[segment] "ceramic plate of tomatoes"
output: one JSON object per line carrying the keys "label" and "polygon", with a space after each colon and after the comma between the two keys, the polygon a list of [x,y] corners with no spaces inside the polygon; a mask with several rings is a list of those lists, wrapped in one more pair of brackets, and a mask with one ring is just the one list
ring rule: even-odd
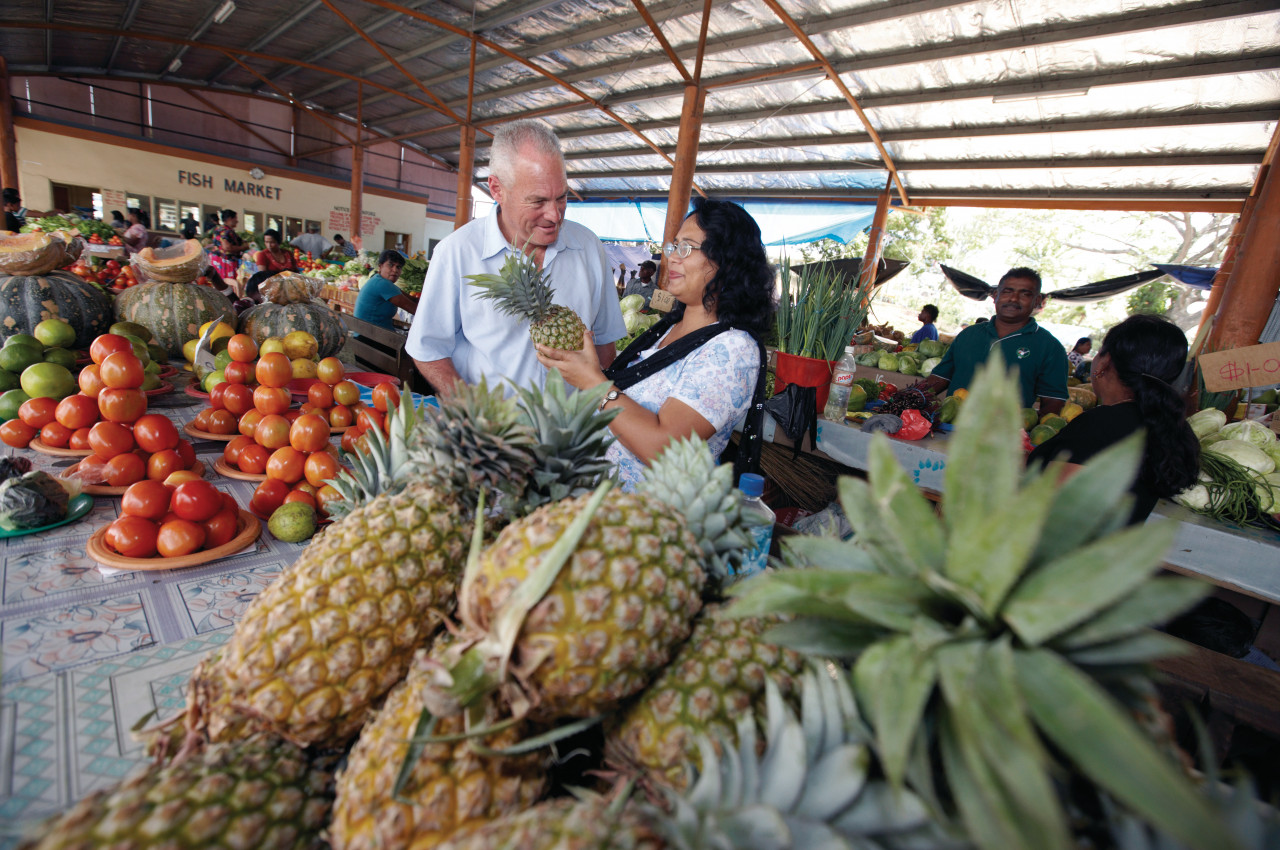
{"label": "ceramic plate of tomatoes", "polygon": [[[116,496],[123,495],[130,485],[123,486],[104,485],[83,485],[82,489],[84,493],[95,495]],[[206,470],[202,462],[196,461],[189,471],[203,478]],[[78,465],[70,467],[61,475],[65,477],[76,470]]]}
{"label": "ceramic plate of tomatoes", "polygon": [[86,457],[93,453],[92,449],[76,449],[57,447],[48,445],[42,441],[39,437],[34,437],[27,446],[35,451],[53,456],[64,457]]}
{"label": "ceramic plate of tomatoes", "polygon": [[197,385],[193,384],[186,387],[185,392],[191,396],[203,399],[208,399],[210,394],[200,389]]}
{"label": "ceramic plate of tomatoes", "polygon": [[[121,569],[150,571],[177,569],[205,564],[238,553],[254,542],[261,535],[261,522],[246,510],[238,509],[235,537],[224,544],[210,549],[199,549],[188,554],[175,557],[129,557],[112,550],[105,539],[112,526],[99,529],[89,540],[86,546],[86,553],[97,562],[106,566]],[[143,530],[142,537],[148,533]]]}
{"label": "ceramic plate of tomatoes", "polygon": [[159,387],[144,391],[145,395],[149,397],[161,395],[171,392],[174,388],[172,384],[162,381]]}
{"label": "ceramic plate of tomatoes", "polygon": [[213,441],[219,441],[228,442],[241,435],[237,432],[226,434],[218,434],[201,430],[197,428],[191,423],[187,423],[183,428],[184,433],[194,438]]}

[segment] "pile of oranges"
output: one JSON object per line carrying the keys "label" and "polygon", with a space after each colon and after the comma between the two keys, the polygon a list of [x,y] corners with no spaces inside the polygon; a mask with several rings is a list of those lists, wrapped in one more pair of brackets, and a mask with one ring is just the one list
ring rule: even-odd
{"label": "pile of oranges", "polygon": [[91,452],[78,465],[76,475],[86,485],[128,486],[145,479],[164,481],[174,472],[190,470],[197,461],[191,444],[181,438],[174,424],[162,414],[147,413],[147,398],[141,387],[145,376],[143,362],[134,354],[133,343],[121,335],[105,334],[94,339],[89,351],[92,363],[83,367],[78,378],[80,392],[59,400],[33,397],[20,406],[18,418],[0,425],[0,438],[8,445],[26,449],[37,436],[45,446]]}

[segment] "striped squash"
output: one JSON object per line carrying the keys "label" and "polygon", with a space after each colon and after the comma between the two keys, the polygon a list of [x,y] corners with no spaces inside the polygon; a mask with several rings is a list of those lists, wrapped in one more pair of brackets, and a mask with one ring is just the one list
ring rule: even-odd
{"label": "striped squash", "polygon": [[276,304],[268,302],[249,309],[240,316],[239,331],[249,335],[259,344],[268,337],[283,337],[291,331],[305,331],[314,336],[318,343],[318,353],[321,358],[337,354],[344,344],[347,333],[341,318],[325,305],[315,302],[303,302],[284,304]]}
{"label": "striped squash", "polygon": [[76,331],[75,349],[87,349],[95,337],[107,331],[113,320],[110,299],[104,292],[69,272],[59,270],[40,275],[0,275],[0,342],[18,333],[31,334],[38,323],[49,318],[58,318],[70,324]]}
{"label": "striped squash", "polygon": [[235,313],[228,298],[210,287],[192,283],[174,283],[154,282],[132,287],[119,294],[115,301],[115,313],[117,320],[135,322],[152,331],[155,344],[166,347],[173,358],[182,357],[182,345],[189,340],[198,337],[201,326],[209,321],[220,320],[235,324]]}

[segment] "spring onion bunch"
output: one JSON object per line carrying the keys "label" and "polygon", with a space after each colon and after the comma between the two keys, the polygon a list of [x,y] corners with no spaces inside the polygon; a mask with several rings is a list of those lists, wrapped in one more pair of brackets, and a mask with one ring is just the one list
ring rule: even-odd
{"label": "spring onion bunch", "polygon": [[830,264],[809,264],[802,268],[797,285],[793,286],[790,261],[785,258],[780,268],[781,288],[776,318],[778,351],[789,354],[825,360],[837,360],[864,320],[870,303],[871,287],[851,283]]}

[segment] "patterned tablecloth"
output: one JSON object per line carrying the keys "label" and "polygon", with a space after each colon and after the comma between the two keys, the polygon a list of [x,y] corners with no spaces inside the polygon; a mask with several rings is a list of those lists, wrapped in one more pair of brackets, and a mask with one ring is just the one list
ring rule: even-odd
{"label": "patterned tablecloth", "polygon": [[[187,676],[201,657],[230,638],[230,629],[251,601],[295,559],[303,547],[278,541],[264,528],[257,542],[242,552],[207,565],[172,571],[120,572],[101,568],[85,554],[88,537],[119,515],[120,497],[98,497],[90,514],[75,523],[40,534],[0,541],[0,849],[14,846],[21,825],[68,807],[89,792],[113,785],[143,760],[143,752],[128,730],[149,711],[167,718],[182,707]],[[206,477],[246,508],[256,484],[220,477],[211,467],[226,443],[195,440],[196,454],[207,468]],[[149,411],[166,413],[181,430],[205,403],[179,390],[150,400]],[[31,458],[39,468],[55,473],[76,461],[5,447],[4,452]]]}

